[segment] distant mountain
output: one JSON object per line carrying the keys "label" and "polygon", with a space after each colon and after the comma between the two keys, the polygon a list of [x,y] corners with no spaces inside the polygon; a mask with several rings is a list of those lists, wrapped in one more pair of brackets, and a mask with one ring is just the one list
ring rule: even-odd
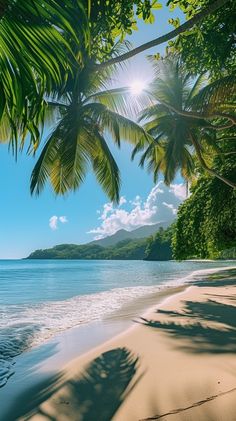
{"label": "distant mountain", "polygon": [[[29,255],[26,259],[94,259],[137,260],[165,260],[170,258],[171,228],[160,230],[160,228],[165,228],[168,223],[159,223],[151,226],[144,226],[133,231],[120,230],[114,235],[104,239],[81,245],[73,244],[61,244],[48,249],[41,250],[36,250]],[[152,237],[149,237],[153,234],[156,234]]]}
{"label": "distant mountain", "polygon": [[112,259],[133,260],[142,260],[145,256],[145,252],[147,245],[147,239],[138,239],[128,240],[129,239],[118,242],[115,246],[103,247],[99,245],[93,244],[75,245],[77,244],[63,244],[55,246],[53,248],[41,250],[37,250],[32,253],[28,256],[28,259],[102,259],[108,260]]}
{"label": "distant mountain", "polygon": [[103,247],[107,247],[115,245],[120,242],[124,240],[133,239],[140,239],[148,237],[156,233],[159,229],[161,227],[165,229],[170,225],[172,221],[170,222],[160,222],[156,224],[143,226],[131,231],[128,231],[123,229],[119,230],[114,234],[110,236],[108,236],[102,239],[93,241],[87,244],[95,244]]}

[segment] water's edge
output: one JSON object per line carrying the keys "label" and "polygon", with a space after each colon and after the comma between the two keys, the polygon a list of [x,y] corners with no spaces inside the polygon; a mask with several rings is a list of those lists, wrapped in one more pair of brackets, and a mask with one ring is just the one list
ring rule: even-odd
{"label": "water's edge", "polygon": [[[46,357],[50,359],[50,371],[54,365],[58,370],[55,355],[59,356],[60,364],[88,350],[121,332],[130,325],[134,318],[167,296],[173,294],[177,288],[184,288],[195,279],[201,278],[215,272],[233,268],[228,267],[205,269],[194,271],[185,278],[181,277],[168,282],[164,285],[119,288],[99,293],[79,296],[60,302],[60,307],[58,311],[58,302],[53,302],[34,305],[29,310],[28,305],[18,318],[16,326],[18,330],[11,329],[11,325],[5,329],[1,335],[0,348],[0,388],[6,385],[8,381],[13,381],[12,376],[18,369],[19,363],[25,355],[41,355],[46,348],[50,349],[50,354],[46,353]],[[53,314],[53,328],[48,328],[50,321],[46,322]],[[43,328],[38,329],[39,321],[43,326]],[[82,316],[78,318],[78,307]],[[65,344],[70,344],[70,352],[68,346]],[[54,355],[54,362],[51,361]],[[43,325],[42,319],[46,323]],[[103,316],[101,322],[101,313]],[[25,318],[26,322],[22,323]]]}
{"label": "water's edge", "polygon": [[236,267],[226,267],[206,270],[195,271],[175,287],[167,287],[161,291],[138,299],[129,306],[103,319],[103,321],[89,323],[67,330],[51,339],[47,341],[41,346],[36,346],[16,358],[17,371],[15,376],[10,378],[6,386],[0,390],[1,410],[0,421],[11,421],[15,420],[15,410],[20,410],[29,404],[28,396],[40,396],[43,387],[62,373],[63,368],[68,362],[104,343],[111,340],[121,334],[125,334],[132,325],[131,321],[136,312],[139,316],[149,311],[155,306],[181,292],[193,285],[197,285],[198,282],[208,282],[208,275],[230,270]]}

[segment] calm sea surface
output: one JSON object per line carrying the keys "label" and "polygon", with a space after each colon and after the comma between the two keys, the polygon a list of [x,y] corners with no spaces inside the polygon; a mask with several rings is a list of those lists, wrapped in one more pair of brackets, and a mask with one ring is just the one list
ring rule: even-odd
{"label": "calm sea surface", "polygon": [[42,343],[59,332],[83,323],[87,323],[101,319],[137,298],[157,291],[169,285],[181,284],[187,281],[192,272],[201,270],[227,266],[235,266],[235,262],[156,262],[134,261],[98,261],[38,260],[0,260],[0,387],[4,385],[13,372],[14,357],[31,347]]}

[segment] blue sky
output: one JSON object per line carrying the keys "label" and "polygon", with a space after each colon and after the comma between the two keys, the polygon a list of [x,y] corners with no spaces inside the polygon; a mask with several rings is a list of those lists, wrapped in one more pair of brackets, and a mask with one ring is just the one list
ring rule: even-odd
{"label": "blue sky", "polygon": [[[17,163],[8,151],[7,146],[2,144],[0,148],[0,193],[1,197],[0,216],[0,258],[19,258],[27,256],[34,249],[51,247],[56,244],[65,243],[82,243],[90,241],[94,238],[110,234],[116,229],[122,228],[133,229],[142,224],[153,223],[175,214],[178,205],[184,196],[184,187],[180,185],[182,180],[178,178],[170,189],[161,184],[155,186],[150,175],[138,167],[137,161],[130,162],[131,147],[124,143],[119,151],[112,145],[112,151],[121,171],[122,181],[121,194],[123,198],[120,206],[116,208],[110,204],[92,174],[88,175],[86,181],[79,190],[64,197],[55,197],[49,185],[39,197],[31,197],[29,190],[29,184],[30,176],[35,160],[24,152],[19,155]],[[156,11],[156,21],[153,25],[139,24],[139,31],[129,38],[134,47],[172,29],[167,22],[170,17],[181,16],[178,12],[170,13],[165,9]],[[165,51],[163,46],[138,56],[132,60],[125,71],[120,74],[117,84],[126,85],[134,79],[149,79],[151,75],[150,67],[145,60],[145,55]],[[88,234],[89,230],[94,232]]]}

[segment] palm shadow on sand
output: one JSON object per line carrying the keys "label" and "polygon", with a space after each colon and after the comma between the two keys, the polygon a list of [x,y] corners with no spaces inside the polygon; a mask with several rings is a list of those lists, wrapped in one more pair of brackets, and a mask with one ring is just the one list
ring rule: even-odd
{"label": "palm shadow on sand", "polygon": [[[78,381],[70,381],[68,384],[68,396],[73,398],[71,400],[65,401],[65,405],[71,405],[73,412],[79,414],[78,420],[89,421],[93,420],[102,421],[111,420],[121,404],[126,398],[137,382],[137,381],[131,385],[131,381],[136,373],[138,358],[133,356],[126,348],[118,348],[104,353],[93,361]],[[65,409],[65,414],[68,412]]]}
{"label": "palm shadow on sand", "polygon": [[[64,382],[61,386],[57,388],[55,384],[51,383],[50,387],[44,393],[43,389],[37,396],[30,395],[30,401],[38,404],[33,406],[25,412],[22,407],[20,413],[15,414],[15,418],[8,418],[8,421],[15,420],[20,416],[24,416],[24,419],[28,419],[35,414],[40,415],[44,421],[56,421],[57,419],[53,413],[60,413],[60,419],[67,419],[71,421],[106,421],[111,420],[115,413],[134,387],[135,387],[141,376],[132,381],[138,369],[138,357],[134,356],[127,348],[116,348],[102,354],[91,362],[79,378]],[[58,389],[60,389],[59,395],[52,400],[53,410],[48,413],[39,405],[52,395]]]}
{"label": "palm shadow on sand", "polygon": [[236,288],[236,270],[234,269],[229,269],[225,270],[222,270],[219,272],[208,275],[206,279],[202,278],[202,276],[201,275],[201,279],[194,280],[194,281],[190,283],[199,287],[230,287],[235,286]]}
{"label": "palm shadow on sand", "polygon": [[[161,310],[156,311],[158,314],[168,316],[168,321],[160,321],[141,318],[137,322],[141,323],[146,326],[156,329],[164,330],[169,335],[174,338],[185,339],[182,343],[181,348],[194,353],[232,353],[236,352],[236,307],[231,305],[217,302],[212,300],[204,302],[185,302],[184,312],[180,312]],[[211,322],[215,322],[213,326]],[[209,321],[211,324],[209,327]]]}
{"label": "palm shadow on sand", "polygon": [[[236,294],[226,295],[208,294],[206,295],[213,298],[203,302],[185,301],[183,310],[182,312],[157,309],[157,314],[167,316],[169,320],[153,320],[142,317],[135,321],[148,327],[165,331],[170,337],[184,339],[181,343],[181,349],[195,353],[236,353],[236,307],[232,304],[236,298]],[[236,273],[235,269],[224,270],[219,273],[210,275],[206,280],[197,280],[191,284],[201,287],[229,287],[236,286],[236,281],[235,277]],[[218,297],[227,301],[227,303],[216,301]]]}

